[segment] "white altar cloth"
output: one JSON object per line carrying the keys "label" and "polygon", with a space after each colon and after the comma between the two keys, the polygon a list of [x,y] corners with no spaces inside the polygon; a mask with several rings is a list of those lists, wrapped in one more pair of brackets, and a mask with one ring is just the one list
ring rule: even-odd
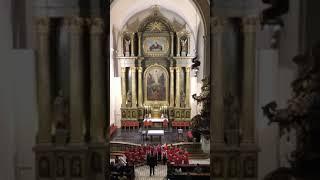
{"label": "white altar cloth", "polygon": [[147,118],[143,120],[146,121],[150,121],[154,123],[163,123],[165,119],[166,120],[168,119],[166,118]]}
{"label": "white altar cloth", "polygon": [[164,130],[148,130],[147,133],[148,136],[163,136],[164,134]]}

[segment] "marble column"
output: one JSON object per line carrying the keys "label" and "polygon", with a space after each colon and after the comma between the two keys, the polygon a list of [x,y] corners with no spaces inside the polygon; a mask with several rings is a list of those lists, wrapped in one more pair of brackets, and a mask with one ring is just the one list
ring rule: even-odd
{"label": "marble column", "polygon": [[131,71],[132,87],[132,106],[133,108],[137,107],[137,100],[136,85],[136,67],[131,67],[131,69],[130,67]]}
{"label": "marble column", "polygon": [[134,44],[135,46],[134,37],[135,33],[133,31],[130,35],[131,39],[131,56],[135,56],[134,51]]}
{"label": "marble column", "polygon": [[126,67],[121,67],[121,90],[122,98],[122,102],[121,106],[124,107],[126,107],[126,96],[127,92],[126,83]]}
{"label": "marble column", "polygon": [[190,67],[186,67],[186,75],[185,73],[186,79],[186,94],[185,92],[186,96],[185,99],[186,107],[189,108],[190,106],[190,72],[191,68]]}
{"label": "marble column", "polygon": [[51,95],[51,91],[50,58],[49,47],[50,21],[51,20],[47,17],[36,18],[37,48],[37,55],[36,59],[37,69],[37,91],[38,113],[39,120],[38,125],[38,143],[42,144],[51,143],[51,132],[52,116]]}
{"label": "marble column", "polygon": [[105,75],[106,71],[104,61],[102,54],[102,45],[103,25],[103,20],[100,18],[96,18],[91,21],[90,38],[90,97],[90,102],[91,100],[90,109],[90,119],[91,129],[90,133],[92,142],[103,143],[104,141],[104,131],[106,115],[105,116],[106,106],[106,102]]}
{"label": "marble column", "polygon": [[142,32],[138,32],[138,56],[141,57],[142,55]]}
{"label": "marble column", "polygon": [[174,107],[174,69],[175,69],[174,67],[170,67],[170,107]]}
{"label": "marble column", "polygon": [[242,92],[242,96],[241,105],[242,109],[241,118],[240,123],[241,121],[241,128],[243,133],[243,137],[242,144],[250,144],[254,143],[255,131],[255,68],[256,62],[255,64],[256,56],[256,28],[259,20],[255,17],[245,17],[242,21],[243,25],[244,41],[244,58],[243,67]]}
{"label": "marble column", "polygon": [[84,70],[82,51],[83,53],[82,45],[83,21],[84,20],[78,17],[70,18],[70,120],[70,143],[75,144],[82,143],[84,139],[83,132],[83,125],[85,121],[84,104],[84,89],[83,68]]}
{"label": "marble column", "polygon": [[[210,141],[211,146],[222,145],[224,144],[224,87],[223,78],[224,80],[223,73],[224,75],[223,68],[224,70],[223,63],[224,59],[223,54],[223,27],[227,21],[225,19],[217,17],[213,17],[212,20],[212,35],[213,40],[212,53],[213,53],[211,66],[210,81],[211,79],[210,91],[213,92],[211,96],[211,100],[212,104],[210,108],[212,122],[210,124],[210,129],[211,143]],[[214,147],[210,148],[214,150]]]}
{"label": "marble column", "polygon": [[180,36],[181,35],[177,34],[177,49],[176,47],[177,51],[177,55],[175,56],[179,57],[181,52],[179,51],[181,51],[180,46]]}
{"label": "marble column", "polygon": [[142,74],[143,70],[142,67],[138,67],[137,70],[138,68],[138,103],[139,107],[143,107],[143,94],[142,79]]}
{"label": "marble column", "polygon": [[173,57],[174,55],[174,33],[172,32],[170,32],[171,42],[171,51],[170,56]]}
{"label": "marble column", "polygon": [[180,77],[181,67],[176,67],[176,96],[175,105],[176,107],[180,107],[180,92],[181,94],[180,90],[181,92],[180,87],[181,89],[180,84]]}

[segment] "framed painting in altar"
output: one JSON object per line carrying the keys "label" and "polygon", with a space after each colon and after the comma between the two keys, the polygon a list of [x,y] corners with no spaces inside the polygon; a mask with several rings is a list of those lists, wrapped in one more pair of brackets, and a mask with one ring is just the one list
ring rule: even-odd
{"label": "framed painting in altar", "polygon": [[167,69],[160,65],[156,64],[152,65],[147,68],[144,74],[144,92],[145,103],[148,104],[168,104],[168,100],[169,82],[169,76],[167,70]]}
{"label": "framed painting in altar", "polygon": [[149,37],[144,37],[143,44],[143,51],[145,56],[156,57],[164,56],[168,55],[169,47],[169,38],[164,36],[163,37],[155,36],[147,36]]}

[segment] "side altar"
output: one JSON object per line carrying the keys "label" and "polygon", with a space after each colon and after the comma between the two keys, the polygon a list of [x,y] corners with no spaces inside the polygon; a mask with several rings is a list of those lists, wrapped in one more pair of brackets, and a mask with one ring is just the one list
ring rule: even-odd
{"label": "side altar", "polygon": [[146,18],[134,28],[126,28],[121,32],[116,58],[120,65],[121,71],[121,95],[122,99],[121,106],[121,121],[137,121],[141,122],[147,118],[167,118],[169,122],[176,121],[191,121],[190,94],[190,74],[192,58],[194,58],[190,53],[190,39],[191,33],[187,30],[186,25],[181,25],[179,28],[167,19],[155,8],[152,14]]}

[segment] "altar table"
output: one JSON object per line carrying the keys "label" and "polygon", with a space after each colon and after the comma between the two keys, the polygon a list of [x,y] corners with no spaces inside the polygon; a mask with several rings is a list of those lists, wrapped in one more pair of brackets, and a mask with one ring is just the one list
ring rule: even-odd
{"label": "altar table", "polygon": [[151,142],[153,137],[154,136],[159,136],[161,142],[161,137],[164,136],[164,130],[148,130],[147,132],[147,136],[150,136],[151,138]]}

